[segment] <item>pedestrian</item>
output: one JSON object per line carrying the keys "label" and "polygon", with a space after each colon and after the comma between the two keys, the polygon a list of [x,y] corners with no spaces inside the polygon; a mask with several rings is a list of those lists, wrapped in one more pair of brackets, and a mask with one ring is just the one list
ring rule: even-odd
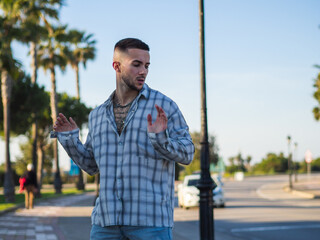
{"label": "pedestrian", "polygon": [[92,227],[89,239],[172,239],[174,199],[174,187],[175,163],[188,164],[193,160],[194,148],[185,119],[174,101],[158,91],[151,89],[145,82],[148,72],[150,63],[149,46],[140,40],[133,38],[128,38],[118,41],[115,46],[112,65],[116,75],[116,89],[104,103],[93,110],[89,116],[89,131],[85,145],[79,141],[79,128],[71,117],[67,118],[60,112],[53,128],[52,137],[56,137],[74,162],[91,176],[100,172],[100,193],[92,213]]}
{"label": "pedestrian", "polygon": [[36,175],[34,171],[34,167],[33,164],[29,163],[27,166],[27,169],[23,175],[25,178],[24,186],[25,196],[25,208],[28,209],[32,209],[34,206],[34,195],[37,191],[37,182]]}

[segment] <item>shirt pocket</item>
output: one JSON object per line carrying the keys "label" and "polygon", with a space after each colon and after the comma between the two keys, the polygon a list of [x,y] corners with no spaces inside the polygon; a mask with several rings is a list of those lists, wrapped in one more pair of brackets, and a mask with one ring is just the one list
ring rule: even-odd
{"label": "shirt pocket", "polygon": [[139,156],[143,156],[146,158],[157,159],[161,158],[160,154],[156,152],[154,148],[149,139],[147,129],[145,128],[139,128],[139,132],[137,135],[137,155]]}

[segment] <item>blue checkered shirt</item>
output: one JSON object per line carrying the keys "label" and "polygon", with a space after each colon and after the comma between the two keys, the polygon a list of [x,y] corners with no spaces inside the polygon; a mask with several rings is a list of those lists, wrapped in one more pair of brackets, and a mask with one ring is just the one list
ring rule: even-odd
{"label": "blue checkered shirt", "polygon": [[[103,226],[121,225],[138,226],[173,227],[174,189],[175,163],[188,164],[193,160],[194,148],[185,120],[176,103],[161,93],[150,88],[146,84],[134,101],[126,118],[123,130],[120,136],[118,135],[113,110],[113,93],[106,102],[94,109],[89,116],[89,131],[85,145],[80,142],[78,129],[68,132],[57,133],[58,140],[75,163],[90,175],[100,172],[100,193],[92,213],[92,224]],[[154,121],[157,116],[156,104],[163,108],[168,118],[168,126],[166,131],[158,133],[147,133],[147,114],[151,114]]]}

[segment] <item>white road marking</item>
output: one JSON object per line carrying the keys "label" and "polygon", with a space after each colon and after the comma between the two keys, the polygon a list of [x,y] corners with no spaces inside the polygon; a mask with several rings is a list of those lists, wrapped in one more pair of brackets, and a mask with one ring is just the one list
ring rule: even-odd
{"label": "white road marking", "polygon": [[282,230],[299,229],[316,228],[320,228],[320,224],[315,224],[311,225],[302,225],[284,226],[278,226],[264,227],[260,227],[242,228],[237,228],[231,229],[231,232],[247,232],[264,231],[273,231]]}

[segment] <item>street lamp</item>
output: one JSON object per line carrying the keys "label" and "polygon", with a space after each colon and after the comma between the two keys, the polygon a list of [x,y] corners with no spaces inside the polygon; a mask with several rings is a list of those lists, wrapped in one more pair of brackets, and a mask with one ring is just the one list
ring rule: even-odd
{"label": "street lamp", "polygon": [[291,162],[291,153],[290,149],[291,141],[291,136],[288,135],[287,137],[288,143],[288,163],[289,179],[289,189],[292,190],[292,173],[291,169],[292,171]]}
{"label": "street lamp", "polygon": [[297,156],[298,148],[298,144],[296,141],[294,144],[294,153],[293,164],[294,174],[295,178],[294,178],[296,183],[297,181],[298,183],[297,170],[297,165],[296,167],[297,163]]}
{"label": "street lamp", "polygon": [[201,174],[200,179],[197,186],[200,191],[199,209],[200,219],[200,240],[213,240],[214,238],[213,206],[213,190],[216,185],[212,179],[210,175],[209,166],[209,145],[208,141],[207,120],[206,93],[205,65],[205,48],[204,25],[204,0],[199,0],[200,33],[200,80],[201,84],[200,88],[201,92],[201,138],[200,142],[201,146],[201,154],[200,158],[201,162]]}

